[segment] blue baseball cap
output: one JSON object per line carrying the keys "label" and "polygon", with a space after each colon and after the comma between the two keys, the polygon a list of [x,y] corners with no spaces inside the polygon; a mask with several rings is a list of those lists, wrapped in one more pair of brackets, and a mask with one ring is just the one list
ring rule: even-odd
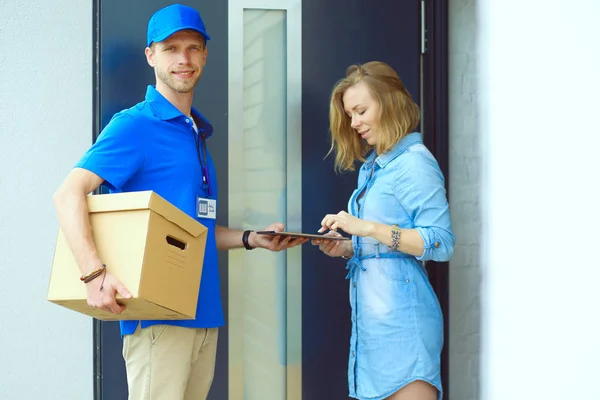
{"label": "blue baseball cap", "polygon": [[160,42],[177,32],[186,29],[195,30],[204,36],[206,40],[210,40],[209,36],[206,32],[205,26],[198,11],[190,7],[178,4],[174,4],[159,10],[153,14],[148,23],[147,38],[147,46],[149,46],[154,42]]}

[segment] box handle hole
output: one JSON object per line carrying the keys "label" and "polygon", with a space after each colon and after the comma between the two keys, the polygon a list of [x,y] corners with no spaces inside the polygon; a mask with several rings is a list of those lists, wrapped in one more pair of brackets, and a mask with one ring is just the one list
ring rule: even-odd
{"label": "box handle hole", "polygon": [[186,243],[183,242],[171,236],[167,236],[166,239],[167,243],[182,250],[185,250],[187,246]]}

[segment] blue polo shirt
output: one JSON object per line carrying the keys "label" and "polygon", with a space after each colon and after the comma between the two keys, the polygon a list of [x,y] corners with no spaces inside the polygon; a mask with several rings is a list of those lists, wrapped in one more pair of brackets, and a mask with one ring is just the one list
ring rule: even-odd
{"label": "blue polo shirt", "polygon": [[[99,136],[96,142],[75,166],[86,169],[105,179],[103,185],[112,193],[151,190],[206,226],[208,230],[203,269],[195,319],[171,321],[153,320],[141,321],[142,328],[157,324],[165,324],[197,328],[210,328],[222,326],[224,321],[221,299],[215,230],[216,220],[196,217],[196,196],[217,200],[216,176],[213,161],[202,140],[197,136],[191,119],[180,112],[152,86],[148,86],[145,100],[130,108],[115,114]],[[209,122],[196,110],[192,109],[200,135],[209,138],[213,130]],[[140,321],[120,321],[122,335],[133,334]],[[198,152],[207,166],[210,189],[203,182]],[[200,153],[196,150],[199,143]]]}

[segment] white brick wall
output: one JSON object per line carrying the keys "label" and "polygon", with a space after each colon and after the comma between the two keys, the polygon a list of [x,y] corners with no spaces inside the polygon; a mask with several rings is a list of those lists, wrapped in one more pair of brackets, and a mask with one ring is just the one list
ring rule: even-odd
{"label": "white brick wall", "polygon": [[0,0],[0,160],[2,164],[0,171],[0,400],[83,400],[92,399],[92,319],[46,301],[51,265],[58,227],[51,196],[77,160],[92,142],[92,2],[77,0],[28,1]]}
{"label": "white brick wall", "polygon": [[478,400],[479,380],[480,321],[480,295],[479,239],[481,229],[479,195],[480,157],[477,128],[478,116],[477,66],[475,10],[474,0],[451,0],[449,6],[449,80],[450,154],[449,191],[452,220],[457,240],[454,255],[450,265],[450,335],[448,339],[450,358],[450,372],[449,383],[452,400]]}

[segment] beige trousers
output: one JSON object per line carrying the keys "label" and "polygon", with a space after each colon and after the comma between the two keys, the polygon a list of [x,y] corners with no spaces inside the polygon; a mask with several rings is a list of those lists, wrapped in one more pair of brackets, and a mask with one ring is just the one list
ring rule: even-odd
{"label": "beige trousers", "polygon": [[168,325],[156,325],[143,329],[139,326],[133,335],[125,335],[123,345],[123,355],[126,365],[129,394],[129,400],[206,400],[213,379],[218,335],[218,328],[204,329],[186,328]]}

